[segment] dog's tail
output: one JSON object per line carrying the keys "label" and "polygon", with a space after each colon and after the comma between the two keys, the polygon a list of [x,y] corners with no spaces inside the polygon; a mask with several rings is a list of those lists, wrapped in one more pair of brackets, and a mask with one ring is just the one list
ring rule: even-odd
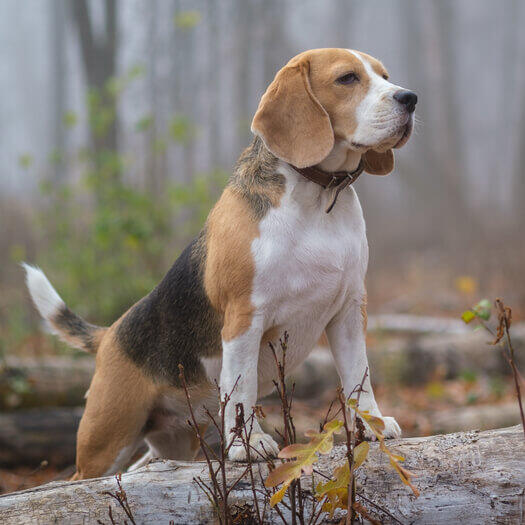
{"label": "dog's tail", "polygon": [[72,346],[86,351],[95,354],[107,328],[96,326],[88,323],[69,309],[53,287],[40,268],[21,263],[26,273],[26,283],[32,299],[37,309],[51,332],[57,335],[64,341]]}

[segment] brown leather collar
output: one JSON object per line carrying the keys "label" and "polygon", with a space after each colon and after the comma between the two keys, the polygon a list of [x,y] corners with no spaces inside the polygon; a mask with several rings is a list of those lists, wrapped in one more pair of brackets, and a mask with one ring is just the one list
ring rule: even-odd
{"label": "brown leather collar", "polygon": [[319,185],[325,189],[336,188],[333,200],[326,210],[326,213],[330,213],[336,203],[339,193],[344,189],[355,182],[364,170],[364,166],[362,160],[354,171],[349,172],[345,171],[333,172],[326,172],[314,167],[298,168],[294,166],[293,169],[309,180]]}

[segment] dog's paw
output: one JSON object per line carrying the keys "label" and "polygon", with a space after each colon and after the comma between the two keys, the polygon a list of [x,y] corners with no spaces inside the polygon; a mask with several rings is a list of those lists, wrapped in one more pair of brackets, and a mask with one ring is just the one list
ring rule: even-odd
{"label": "dog's paw", "polygon": [[388,439],[393,438],[398,438],[402,436],[402,431],[400,427],[395,418],[391,417],[383,417],[384,425],[385,423],[385,428],[383,432],[384,437]]}
{"label": "dog's paw", "polygon": [[[253,432],[250,438],[250,443],[251,449],[250,454],[253,461],[262,461],[266,456],[276,457],[279,452],[279,448],[277,444],[271,436],[265,433]],[[229,459],[233,461],[246,461],[247,457],[245,447],[239,439],[236,438],[229,451]]]}
{"label": "dog's paw", "polygon": [[[402,433],[401,429],[399,425],[395,419],[392,417],[377,416],[383,420],[385,427],[383,431],[383,434],[386,439],[397,438],[401,437]],[[375,441],[376,437],[374,433],[367,423],[365,421],[365,439]]]}

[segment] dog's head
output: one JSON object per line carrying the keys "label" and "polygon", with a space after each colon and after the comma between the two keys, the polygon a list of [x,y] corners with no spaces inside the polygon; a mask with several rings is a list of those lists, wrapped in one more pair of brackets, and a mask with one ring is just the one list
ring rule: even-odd
{"label": "dog's head", "polygon": [[392,171],[394,164],[392,148],[398,148],[404,145],[409,138],[413,127],[414,111],[417,100],[416,94],[391,83],[385,68],[379,61],[368,55],[356,51],[341,49],[316,49],[299,54],[280,70],[262,98],[252,123],[252,131],[262,138],[267,148],[279,158],[299,168],[316,165],[323,161],[331,152],[336,144],[343,144],[347,149],[361,152],[366,172],[376,174],[386,174]]}

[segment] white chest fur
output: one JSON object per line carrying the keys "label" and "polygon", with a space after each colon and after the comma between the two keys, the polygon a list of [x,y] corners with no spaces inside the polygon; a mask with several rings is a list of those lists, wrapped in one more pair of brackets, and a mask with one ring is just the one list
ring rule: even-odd
{"label": "white chest fur", "polygon": [[[334,194],[303,178],[283,162],[278,170],[286,179],[286,189],[279,207],[271,209],[259,225],[260,236],[251,243],[256,267],[252,299],[257,315],[261,316],[265,331],[276,326],[280,333],[287,331],[290,336],[290,368],[302,361],[317,342],[327,324],[338,312],[347,299],[353,296],[360,301],[364,293],[364,280],[368,259],[368,250],[364,221],[361,206],[353,188],[348,188],[341,194],[335,207],[329,215],[324,211]],[[261,355],[263,359],[268,349],[261,348]],[[260,361],[262,372],[266,366]]]}

